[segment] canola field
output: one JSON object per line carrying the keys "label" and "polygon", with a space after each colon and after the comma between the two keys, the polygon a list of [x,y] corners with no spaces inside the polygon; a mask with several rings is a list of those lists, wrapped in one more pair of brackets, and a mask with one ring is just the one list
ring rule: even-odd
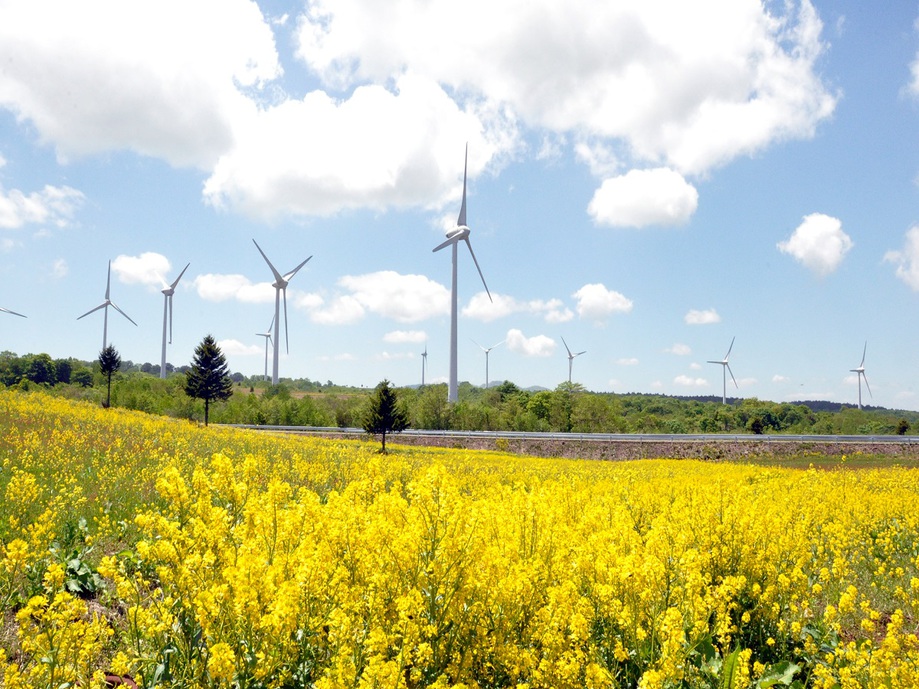
{"label": "canola field", "polygon": [[105,674],[130,675],[143,687],[393,687],[573,687],[919,687],[919,473],[902,468],[819,471],[666,459],[616,463],[524,458],[503,453],[397,447],[381,456],[378,443],[282,437],[195,425],[116,409],[105,410],[40,394],[0,391],[0,597],[0,687],[103,687]]}

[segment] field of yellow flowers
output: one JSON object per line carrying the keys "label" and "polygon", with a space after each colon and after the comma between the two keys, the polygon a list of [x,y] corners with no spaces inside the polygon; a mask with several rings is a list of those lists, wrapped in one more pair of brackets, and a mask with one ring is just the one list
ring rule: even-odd
{"label": "field of yellow flowers", "polygon": [[4,687],[101,687],[104,674],[130,675],[143,687],[644,687],[919,687],[919,473],[903,468],[825,471],[669,460],[612,463],[524,458],[506,454],[398,447],[388,456],[377,454],[377,444],[260,435],[69,402],[40,393],[0,391],[0,597],[0,684]]}

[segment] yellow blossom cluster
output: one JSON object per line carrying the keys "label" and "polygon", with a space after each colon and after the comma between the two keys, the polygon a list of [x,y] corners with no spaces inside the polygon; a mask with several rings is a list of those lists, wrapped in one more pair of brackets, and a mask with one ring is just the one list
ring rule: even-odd
{"label": "yellow blossom cluster", "polygon": [[[261,687],[624,687],[787,686],[792,679],[820,689],[919,685],[919,483],[916,471],[899,468],[821,472],[693,461],[653,460],[617,463],[538,459],[458,450],[399,448],[383,457],[368,443],[323,441],[214,429],[29,394],[0,392],[8,421],[0,422],[0,598],[15,620],[15,637],[0,639],[3,686],[93,685],[101,668],[132,675],[144,686]],[[68,591],[78,574],[72,559],[55,557],[67,535],[106,585],[81,599]]]}

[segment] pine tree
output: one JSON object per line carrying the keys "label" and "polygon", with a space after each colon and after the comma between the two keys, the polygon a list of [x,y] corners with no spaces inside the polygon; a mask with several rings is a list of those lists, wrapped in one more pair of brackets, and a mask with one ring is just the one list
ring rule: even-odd
{"label": "pine tree", "polygon": [[209,405],[212,400],[226,400],[232,395],[232,385],[226,360],[220,349],[211,335],[207,335],[195,350],[194,358],[191,364],[191,368],[186,374],[185,392],[189,397],[203,399],[205,406],[205,425],[208,426],[209,410]]}
{"label": "pine tree", "polygon": [[384,380],[377,385],[374,393],[371,397],[364,417],[362,429],[369,434],[380,434],[382,439],[381,453],[386,453],[385,442],[386,432],[400,432],[409,426],[406,412],[398,403],[396,392],[390,385],[389,380]]}
{"label": "pine tree", "polygon": [[107,396],[103,407],[107,408],[110,406],[111,386],[111,381],[113,373],[119,369],[121,364],[121,358],[114,346],[110,344],[101,351],[99,356],[100,370],[107,378]]}

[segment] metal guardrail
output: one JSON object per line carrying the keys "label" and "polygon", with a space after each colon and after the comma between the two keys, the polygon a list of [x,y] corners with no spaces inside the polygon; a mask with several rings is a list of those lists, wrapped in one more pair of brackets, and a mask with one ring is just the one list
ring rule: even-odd
{"label": "metal guardrail", "polygon": [[[813,435],[757,434],[668,434],[646,433],[631,434],[611,433],[569,433],[502,431],[470,431],[407,429],[398,434],[392,435],[453,438],[474,438],[583,441],[592,442],[670,443],[675,442],[709,443],[728,442],[779,443],[870,443],[919,445],[919,436],[893,435]],[[264,431],[305,434],[366,435],[365,430],[358,428],[265,425],[245,424],[222,424],[228,427]]]}

